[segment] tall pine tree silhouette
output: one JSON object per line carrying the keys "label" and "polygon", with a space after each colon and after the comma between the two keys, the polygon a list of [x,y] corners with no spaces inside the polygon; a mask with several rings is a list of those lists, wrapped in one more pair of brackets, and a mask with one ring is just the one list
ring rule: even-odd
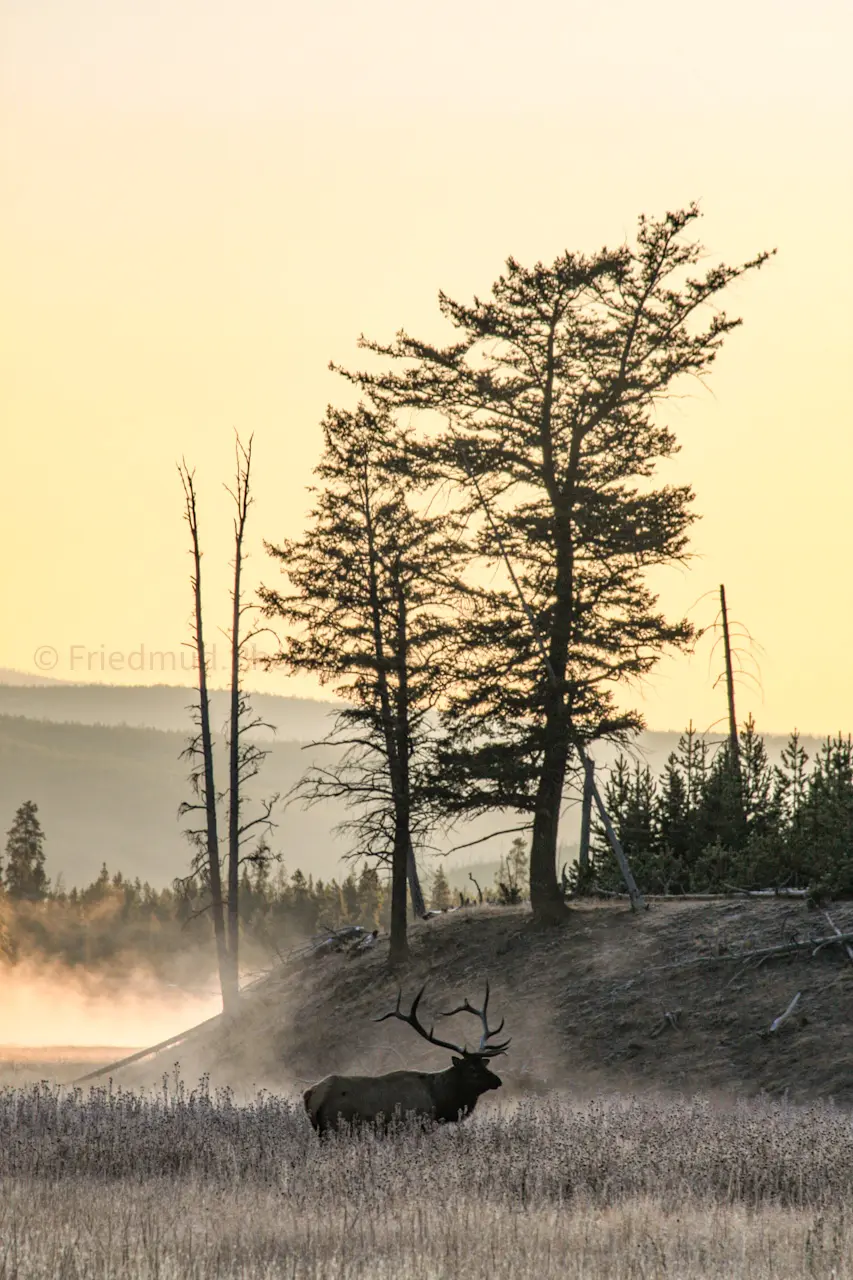
{"label": "tall pine tree silhouette", "polygon": [[44,836],[38,816],[38,807],[33,801],[26,801],[18,809],[13,823],[7,834],[5,885],[11,898],[39,900],[45,896],[48,886],[48,878],[45,871]]}

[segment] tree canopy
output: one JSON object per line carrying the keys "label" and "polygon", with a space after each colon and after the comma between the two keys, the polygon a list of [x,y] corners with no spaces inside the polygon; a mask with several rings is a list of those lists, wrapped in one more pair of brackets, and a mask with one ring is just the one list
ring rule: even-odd
{"label": "tree canopy", "polygon": [[353,817],[345,824],[352,838],[352,854],[388,861],[392,866],[392,951],[397,960],[405,953],[407,863],[413,843],[425,835],[434,819],[432,777],[436,722],[434,712],[446,688],[458,539],[452,517],[422,509],[408,461],[407,437],[386,415],[362,404],[356,412],[330,409],[323,424],[324,450],[316,471],[315,501],[303,539],[267,547],[287,577],[288,589],[262,588],[268,615],[284,620],[288,630],[275,661],[294,671],[309,671],[347,700],[327,740],[337,751],[328,766],[311,768],[297,790],[308,803],[341,797],[352,807]]}
{"label": "tree canopy", "polygon": [[381,371],[342,372],[391,417],[424,413],[419,449],[457,487],[460,515],[471,523],[474,557],[468,568],[469,591],[477,604],[459,619],[466,632],[461,663],[444,714],[451,731],[445,757],[446,804],[461,811],[512,808],[532,814],[531,897],[539,916],[558,915],[563,903],[555,866],[560,809],[573,749],[600,737],[624,741],[644,723],[638,710],[622,710],[615,689],[648,674],[663,652],[688,645],[693,630],[685,619],[665,617],[648,582],[648,570],[686,558],[693,489],[657,482],[657,466],[678,451],[675,435],[662,418],[661,404],[690,378],[703,379],[738,321],[717,308],[718,298],[732,282],[766,262],[766,252],[739,266],[718,265],[696,273],[703,249],[689,234],[699,212],[694,206],[657,218],[640,218],[635,242],[589,256],[566,252],[550,264],[526,268],[510,257],[489,298],[461,304],[440,293],[440,311],[458,333],[455,342],[441,347],[400,332],[391,344],[361,339],[361,346],[384,359]]}

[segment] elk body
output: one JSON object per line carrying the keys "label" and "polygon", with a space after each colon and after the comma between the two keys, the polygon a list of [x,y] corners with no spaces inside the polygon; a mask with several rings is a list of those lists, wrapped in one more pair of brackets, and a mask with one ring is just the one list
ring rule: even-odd
{"label": "elk body", "polygon": [[471,1114],[481,1094],[501,1087],[501,1079],[487,1066],[490,1059],[505,1052],[510,1041],[489,1045],[488,1041],[500,1032],[504,1023],[489,1031],[487,1016],[489,989],[487,982],[483,1010],[475,1009],[465,1000],[461,1006],[440,1016],[449,1017],[461,1012],[473,1013],[481,1019],[483,1031],[478,1049],[473,1051],[436,1037],[432,1027],[428,1032],[417,1019],[417,1011],[425,986],[418,992],[407,1015],[401,1011],[402,991],[398,996],[396,1008],[374,1020],[400,1019],[430,1043],[452,1051],[451,1067],[439,1072],[397,1071],[378,1076],[330,1076],[303,1093],[304,1103],[313,1127],[322,1134],[346,1124],[378,1123],[385,1127],[394,1120],[413,1116],[423,1122],[454,1122]]}

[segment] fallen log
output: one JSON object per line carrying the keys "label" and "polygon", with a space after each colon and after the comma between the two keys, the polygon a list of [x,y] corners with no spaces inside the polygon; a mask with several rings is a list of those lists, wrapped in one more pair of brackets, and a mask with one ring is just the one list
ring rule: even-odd
{"label": "fallen log", "polygon": [[76,1086],[106,1075],[168,1048],[177,1046],[184,1043],[203,1030],[214,1025],[222,1019],[224,1015],[220,1013],[206,1020],[199,1024],[153,1046],[137,1051],[130,1055],[84,1075],[72,1081],[72,1086]]}
{"label": "fallen log", "polygon": [[790,888],[784,887],[749,890],[727,885],[727,894],[735,896],[756,897],[770,897],[807,898],[810,892],[808,889]]}
{"label": "fallen log", "polygon": [[[200,1032],[222,1021],[225,1015],[220,1013],[157,1044],[135,1052],[128,1056],[75,1079],[70,1083],[73,1087],[107,1075],[117,1070],[172,1047],[176,1047],[195,1037]],[[268,973],[262,973],[240,989],[241,998],[266,980]],[[290,968],[286,963],[284,969]]]}
{"label": "fallen log", "polygon": [[792,1014],[799,1002],[802,993],[798,991],[793,998],[784,1012],[771,1023],[768,1034],[772,1034],[778,1031],[785,1023]]}
{"label": "fallen log", "polygon": [[[648,893],[644,895],[646,900],[651,902],[664,901],[727,901],[735,897],[780,898],[806,899],[809,891],[805,889],[772,889],[748,890],[731,887],[722,892],[692,893]],[[618,899],[629,900],[630,895],[623,891],[613,891],[599,888],[595,888],[586,893],[571,895],[576,899],[602,897],[610,899]]]}
{"label": "fallen log", "polygon": [[[837,937],[840,937],[841,933],[837,926],[830,916],[828,912],[823,912],[827,921]],[[848,943],[844,943],[844,947],[849,959],[850,959],[853,964],[853,947]]]}
{"label": "fallen log", "polygon": [[695,967],[701,965],[733,962],[744,962],[759,959],[763,959],[806,951],[810,951],[813,958],[826,947],[835,944],[843,944],[853,941],[853,932],[837,934],[823,939],[813,939],[806,941],[797,941],[766,948],[758,948],[742,951],[700,956],[666,965],[654,966],[645,972],[662,972]]}

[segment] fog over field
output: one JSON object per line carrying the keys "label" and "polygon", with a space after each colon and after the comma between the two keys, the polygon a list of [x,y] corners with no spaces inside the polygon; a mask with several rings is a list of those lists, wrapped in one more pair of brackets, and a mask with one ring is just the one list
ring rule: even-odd
{"label": "fog over field", "polygon": [[201,983],[188,973],[182,986],[161,981],[143,967],[110,971],[53,965],[30,959],[3,970],[3,997],[0,1003],[0,1045],[36,1048],[58,1046],[92,1047],[96,1046],[139,1047],[157,1043],[222,1011],[213,973]]}

